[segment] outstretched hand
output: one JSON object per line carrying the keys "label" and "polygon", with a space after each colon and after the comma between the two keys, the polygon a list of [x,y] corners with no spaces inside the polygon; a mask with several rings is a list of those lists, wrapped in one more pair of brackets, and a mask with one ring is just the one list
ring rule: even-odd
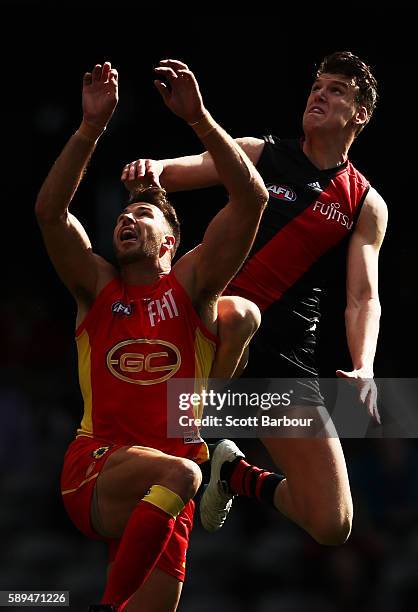
{"label": "outstretched hand", "polygon": [[155,69],[156,73],[167,81],[168,85],[161,80],[155,80],[154,82],[166,105],[172,112],[190,124],[197,122],[203,117],[206,112],[196,78],[185,63],[175,60],[162,60]]}
{"label": "outstretched hand", "polygon": [[367,376],[360,370],[354,370],[349,372],[340,370],[336,370],[337,377],[348,379],[350,383],[356,386],[359,394],[359,398],[361,402],[367,409],[369,416],[381,425],[381,421],[377,405],[377,386],[372,376]]}
{"label": "outstretched hand", "polygon": [[92,72],[85,73],[83,80],[82,101],[83,115],[83,119],[88,123],[98,127],[104,129],[112,116],[118,101],[118,74],[116,70],[111,68],[111,62],[106,62],[102,65],[96,64]]}

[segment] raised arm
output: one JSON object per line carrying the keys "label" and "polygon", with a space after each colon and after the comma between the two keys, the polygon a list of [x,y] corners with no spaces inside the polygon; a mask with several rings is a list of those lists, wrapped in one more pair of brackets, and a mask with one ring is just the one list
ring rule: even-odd
{"label": "raised arm", "polygon": [[191,126],[212,157],[219,179],[229,193],[229,202],[211,222],[200,245],[176,264],[176,273],[194,299],[198,301],[203,295],[206,299],[221,292],[242,264],[253,242],[261,216],[268,199],[268,194],[261,177],[253,164],[241,148],[215,121],[205,109],[196,79],[185,64],[170,59],[161,63],[156,71],[167,79],[170,88],[161,81],[156,81],[156,85],[168,107]]}
{"label": "raised arm", "polygon": [[373,366],[377,343],[381,310],[378,291],[378,263],[379,251],[385,234],[387,223],[387,208],[385,202],[375,190],[371,189],[364,203],[356,228],[350,241],[347,264],[347,305],[345,314],[347,339],[352,360],[353,370],[349,372],[337,371],[337,375],[359,381],[360,385],[360,398],[366,405],[370,415],[379,420],[376,401],[376,393],[374,384],[372,380],[374,375]]}
{"label": "raised arm", "polygon": [[111,68],[111,64],[107,62],[103,65],[95,65],[93,72],[84,74],[82,96],[83,119],[79,128],[71,137],[52,167],[39,192],[35,207],[36,214],[48,253],[59,276],[78,301],[85,297],[93,299],[96,295],[100,271],[108,266],[99,256],[93,254],[90,241],[82,225],[68,210],[71,201],[77,189],[90,158],[95,148],[98,139],[106,128],[116,106],[118,98],[117,71]]}
{"label": "raised arm", "polygon": [[[162,160],[140,159],[134,161],[124,167],[121,178],[128,191],[135,189],[138,185],[145,183],[162,187],[168,192],[191,190],[219,185],[221,181],[212,157],[209,152],[206,151],[200,154]],[[243,149],[255,166],[258,162],[265,144],[262,139],[251,137],[235,138],[236,143]]]}

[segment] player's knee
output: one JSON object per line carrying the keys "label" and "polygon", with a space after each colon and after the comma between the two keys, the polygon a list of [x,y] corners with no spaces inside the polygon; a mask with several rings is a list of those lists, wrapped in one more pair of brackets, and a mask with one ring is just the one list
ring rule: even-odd
{"label": "player's knee", "polygon": [[170,488],[174,490],[182,499],[186,503],[193,498],[200,486],[202,481],[202,474],[198,465],[192,461],[184,458],[176,458],[171,462],[170,469],[170,473],[168,476],[168,480],[170,484]]}
{"label": "player's knee", "polygon": [[311,525],[310,533],[318,543],[327,546],[338,546],[344,544],[350,536],[352,524],[352,514],[348,512],[344,514],[338,515],[338,513],[318,518],[315,524]]}
{"label": "player's knee", "polygon": [[219,308],[219,333],[222,341],[227,342],[237,338],[250,338],[257,330],[261,321],[261,314],[259,308],[251,301],[241,298],[230,297],[232,298],[224,298],[222,302],[222,307]]}

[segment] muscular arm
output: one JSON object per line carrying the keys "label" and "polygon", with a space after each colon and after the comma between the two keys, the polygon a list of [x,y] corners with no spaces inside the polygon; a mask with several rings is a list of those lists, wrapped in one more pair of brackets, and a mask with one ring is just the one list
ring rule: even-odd
{"label": "muscular arm", "polygon": [[[206,151],[203,154],[188,156],[172,159],[161,160],[163,168],[160,178],[161,184],[168,192],[197,189],[217,185],[221,183],[217,169],[212,156],[210,152]],[[254,165],[256,165],[261,155],[264,145],[264,141],[260,139],[249,137],[235,139],[235,141],[245,152]]]}
{"label": "muscular arm", "polygon": [[95,147],[95,139],[84,136],[84,125],[71,137],[51,169],[39,193],[36,203],[35,210],[49,256],[59,276],[72,293],[76,296],[84,290],[93,296],[96,284],[97,273],[90,241],[82,225],[68,210],[69,205],[77,189],[89,159]]}
{"label": "muscular arm", "polygon": [[385,203],[375,190],[371,189],[364,203],[356,228],[350,241],[347,264],[347,303],[345,316],[347,339],[354,369],[348,373],[341,370],[336,371],[337,376],[348,379],[357,385],[361,402],[365,405],[370,416],[381,423],[377,403],[377,389],[373,377],[373,365],[379,331],[380,307],[378,292],[378,255],[385,234],[387,222],[387,208]]}
{"label": "muscular arm", "polygon": [[[138,159],[125,166],[121,178],[127,189],[131,191],[141,184],[148,183],[163,187],[168,192],[172,192],[197,189],[222,184],[216,166],[210,153],[206,151],[200,154],[164,160]],[[257,164],[264,148],[264,141],[260,139],[251,137],[237,138],[235,141],[245,152],[254,165]]]}
{"label": "muscular arm", "polygon": [[[229,195],[229,202],[211,222],[200,245],[180,260],[175,267],[176,275],[182,283],[195,303],[203,307],[214,300],[215,296],[221,292],[243,262],[253,242],[261,216],[268,199],[268,194],[261,177],[252,162],[240,146],[219,126],[205,109],[197,82],[193,74],[184,63],[173,60],[163,60],[156,69],[157,74],[164,76],[169,83],[170,88],[162,81],[155,82],[166,104],[171,111],[183,119],[192,127],[213,160],[210,164],[207,157],[200,178],[209,176],[208,168],[213,164],[220,182],[225,186]],[[131,169],[125,168],[122,180],[130,173]],[[212,171],[212,179],[216,175]]]}
{"label": "muscular arm", "polygon": [[380,311],[380,305],[378,291],[378,256],[387,226],[387,207],[380,195],[372,188],[366,199],[355,230],[350,242],[347,266],[347,294],[346,323],[347,339],[354,369],[361,373],[362,378],[373,377],[373,365],[379,329]]}
{"label": "muscular arm", "polygon": [[204,124],[210,125],[211,131],[203,136],[196,130],[213,161],[215,169],[220,181],[228,191],[229,199],[228,203],[215,217],[208,226],[201,244],[193,254],[196,272],[194,292],[198,295],[219,294],[238,270],[250,249],[256,234],[261,216],[268,199],[268,193],[260,176],[254,165],[243,150],[213,119],[209,118]]}
{"label": "muscular arm", "polygon": [[86,72],[83,85],[83,121],[79,129],[69,140],[52,167],[39,192],[35,206],[35,210],[48,253],[60,277],[76,298],[87,296],[94,298],[97,287],[98,272],[105,261],[93,254],[90,241],[82,225],[67,209],[77,189],[88,162],[94,150],[97,140],[105,128],[117,103],[117,74],[107,62],[103,67],[97,65],[91,74]]}

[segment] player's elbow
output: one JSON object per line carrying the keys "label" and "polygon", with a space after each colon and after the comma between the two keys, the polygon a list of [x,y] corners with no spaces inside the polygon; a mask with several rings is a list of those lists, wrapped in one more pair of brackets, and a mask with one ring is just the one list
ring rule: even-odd
{"label": "player's elbow", "polygon": [[355,298],[351,297],[348,301],[345,312],[345,316],[346,320],[350,320],[362,312],[366,312],[379,321],[381,314],[381,304],[378,296],[368,293],[364,293]]}
{"label": "player's elbow", "polygon": [[63,216],[61,212],[57,214],[55,207],[51,206],[50,202],[46,199],[38,196],[35,205],[35,215],[37,219],[38,223],[41,227],[49,224],[58,222],[63,220],[66,215],[66,210]]}
{"label": "player's elbow", "polygon": [[50,208],[47,198],[42,197],[41,192],[37,198],[35,204],[35,213],[37,220],[41,223],[49,218],[51,214]]}
{"label": "player's elbow", "polygon": [[253,191],[254,195],[253,199],[254,201],[254,205],[258,207],[263,211],[266,206],[268,202],[269,197],[269,193],[263,181],[259,175],[254,180]]}
{"label": "player's elbow", "polygon": [[231,199],[240,210],[240,214],[250,214],[259,219],[263,213],[268,201],[268,192],[265,188],[264,184],[260,184],[253,180],[246,188],[241,190],[241,192],[234,195],[231,194]]}

